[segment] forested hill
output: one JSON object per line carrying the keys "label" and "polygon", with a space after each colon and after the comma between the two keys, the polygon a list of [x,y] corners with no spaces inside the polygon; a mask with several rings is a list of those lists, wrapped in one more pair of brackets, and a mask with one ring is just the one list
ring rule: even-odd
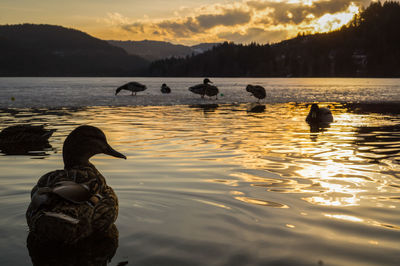
{"label": "forested hill", "polygon": [[0,26],[0,76],[121,76],[134,75],[147,66],[148,62],[144,59],[137,56],[129,55],[122,49],[111,45],[105,41],[95,38],[83,32],[58,26],[48,25],[20,24],[22,25],[4,25]]}
{"label": "forested hill", "polygon": [[224,43],[205,53],[183,59],[174,58],[156,61],[151,64],[148,70],[149,76],[216,76],[227,77],[231,76],[254,77],[390,77],[400,77],[400,4],[396,2],[388,2],[382,3],[372,3],[347,25],[336,31],[324,34],[300,35],[296,38],[271,45],[261,45],[257,44],[243,45],[231,43]]}

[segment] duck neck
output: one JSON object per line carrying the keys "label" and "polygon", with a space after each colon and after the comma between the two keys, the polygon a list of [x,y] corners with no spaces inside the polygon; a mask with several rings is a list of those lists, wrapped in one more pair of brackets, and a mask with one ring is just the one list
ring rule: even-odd
{"label": "duck neck", "polygon": [[89,166],[93,165],[89,162],[89,157],[83,156],[79,156],[79,157],[67,154],[64,154],[63,157],[64,164],[64,168],[67,169],[73,168],[77,166]]}
{"label": "duck neck", "polygon": [[85,151],[85,147],[79,147],[79,145],[65,145],[64,143],[63,150],[63,155],[64,167],[65,169],[72,168],[78,166],[90,166],[91,164],[88,160],[94,155],[89,152]]}

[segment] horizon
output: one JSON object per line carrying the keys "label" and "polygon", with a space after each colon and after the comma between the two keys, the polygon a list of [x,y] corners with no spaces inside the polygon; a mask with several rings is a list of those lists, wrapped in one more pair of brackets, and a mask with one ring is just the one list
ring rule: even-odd
{"label": "horizon", "polygon": [[[61,5],[57,5],[47,0],[41,1],[37,7],[25,0],[16,3],[7,0],[0,6],[8,13],[0,18],[0,24],[44,24],[57,25],[82,31],[94,37],[104,40],[131,41],[159,41],[191,46],[203,43],[220,43],[225,41],[246,44],[254,42],[259,44],[276,43],[295,37],[300,33],[314,34],[333,31],[345,25],[366,6],[375,1],[367,0],[356,1],[310,0],[253,0],[231,1],[216,1],[202,0],[197,2],[176,0],[171,1],[162,7],[155,4],[137,3],[137,1],[129,2],[122,0],[109,4],[103,0],[94,7],[87,0]],[[90,8],[90,15],[86,14]],[[62,10],[62,15],[57,13]]]}

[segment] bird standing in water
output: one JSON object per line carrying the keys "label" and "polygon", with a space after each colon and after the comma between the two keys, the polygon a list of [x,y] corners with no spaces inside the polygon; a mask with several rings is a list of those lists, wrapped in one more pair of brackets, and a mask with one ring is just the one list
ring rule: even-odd
{"label": "bird standing in water", "polygon": [[118,199],[112,188],[108,186],[105,179],[89,160],[92,156],[102,153],[115,157],[127,159],[124,155],[116,151],[107,143],[106,136],[99,128],[85,125],[78,127],[69,134],[64,143],[63,150],[64,169],[50,172],[42,176],[31,191],[31,202],[26,213],[26,217],[30,232],[42,241],[52,241],[65,244],[73,244],[95,233],[106,232],[114,223],[118,214]]}
{"label": "bird standing in water", "polygon": [[253,93],[251,94],[258,99],[258,102],[266,97],[266,92],[264,87],[257,85],[254,86],[249,84],[248,86],[247,84],[246,91]]}
{"label": "bird standing in water", "polygon": [[[200,94],[202,99],[203,97],[204,99],[204,95],[206,95],[210,97],[215,96],[217,96],[219,91],[217,87],[209,84],[209,83],[213,83],[207,78],[206,77],[203,81],[203,84],[200,84],[190,87],[189,90],[190,91],[196,94]],[[217,97],[216,98],[217,100]]]}
{"label": "bird standing in water", "polygon": [[116,96],[121,90],[125,90],[130,91],[132,92],[132,96],[135,95],[136,97],[136,93],[142,91],[146,90],[147,89],[146,85],[144,85],[138,82],[129,82],[117,88],[115,94]]}

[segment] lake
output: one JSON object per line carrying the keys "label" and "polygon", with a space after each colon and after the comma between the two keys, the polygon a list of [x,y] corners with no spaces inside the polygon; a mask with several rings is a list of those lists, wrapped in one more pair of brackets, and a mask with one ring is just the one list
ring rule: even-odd
{"label": "lake", "polygon": [[[48,128],[57,129],[47,145],[20,153],[2,148],[0,162],[0,265],[31,265],[35,253],[27,247],[28,228],[25,219],[25,212],[30,200],[30,190],[43,174],[62,167],[62,145],[66,136],[78,125],[89,124],[101,128],[114,148],[127,156],[127,161],[98,154],[91,160],[117,194],[120,202],[120,211],[116,226],[119,232],[118,247],[94,258],[87,251],[81,260],[90,265],[164,265],[400,265],[400,79],[268,79],[210,78],[220,90],[218,100],[201,98],[186,89],[203,80],[195,78],[0,78],[0,129],[16,124],[44,125]],[[332,110],[334,121],[328,128],[311,128],[304,120],[313,101]],[[115,96],[115,88],[131,80],[141,81],[149,87],[135,97],[127,91]],[[259,103],[244,90],[248,83],[265,86],[268,97]],[[173,91],[168,95],[161,95],[160,84],[166,82]],[[60,256],[59,266],[68,259]],[[93,245],[93,253],[101,247]]]}

